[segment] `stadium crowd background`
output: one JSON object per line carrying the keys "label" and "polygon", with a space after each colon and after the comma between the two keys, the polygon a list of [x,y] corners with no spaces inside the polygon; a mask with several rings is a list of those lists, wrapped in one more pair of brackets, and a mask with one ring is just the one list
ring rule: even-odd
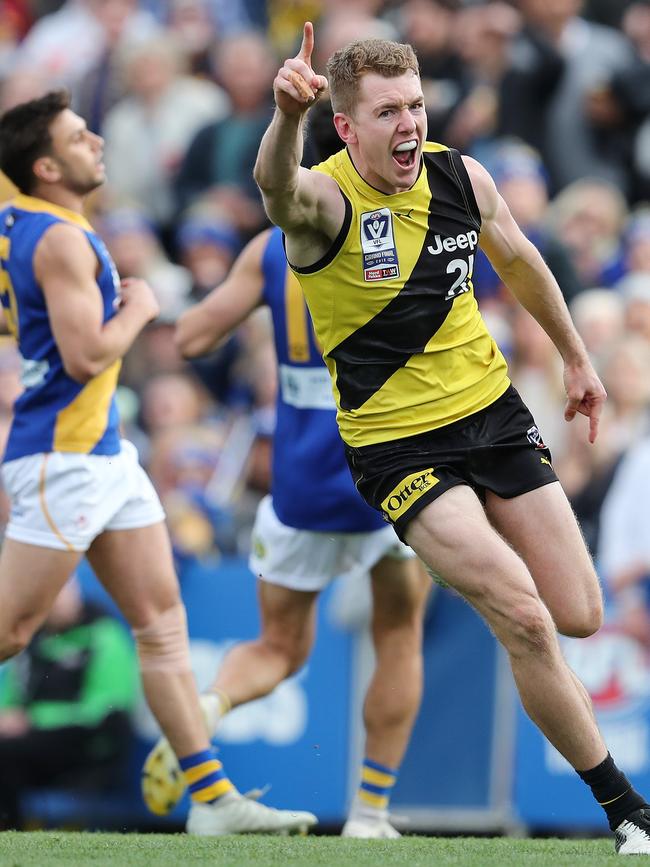
{"label": "stadium crowd background", "polygon": [[[92,219],[124,276],[146,277],[160,298],[162,317],[147,328],[125,360],[118,399],[129,438],[135,442],[166,507],[182,580],[183,563],[221,553],[246,555],[256,504],[268,489],[276,380],[269,321],[262,311],[213,355],[192,366],[181,359],[171,338],[178,314],[221,281],[241,247],[267,223],[251,173],[257,149],[273,110],[272,81],[279,61],[294,53],[305,18],[316,22],[317,73],[334,49],[356,37],[379,35],[412,43],[418,52],[429,116],[429,136],[478,158],[493,174],[516,219],[545,256],[558,281],[609,394],[596,445],[588,445],[584,418],[563,422],[562,364],[547,336],[522,307],[512,302],[484,257],[477,259],[473,283],[482,311],[510,363],[513,380],[536,418],[600,569],[608,595],[610,617],[650,649],[650,378],[650,0],[494,0],[321,0],[0,0],[0,111],[61,84],[71,90],[74,107],[104,139],[108,184],[92,198]],[[19,390],[19,360],[9,336],[0,333],[0,447],[10,423],[12,401]],[[0,177],[0,201],[12,195],[9,183]],[[7,518],[7,503],[0,501],[0,526]]]}

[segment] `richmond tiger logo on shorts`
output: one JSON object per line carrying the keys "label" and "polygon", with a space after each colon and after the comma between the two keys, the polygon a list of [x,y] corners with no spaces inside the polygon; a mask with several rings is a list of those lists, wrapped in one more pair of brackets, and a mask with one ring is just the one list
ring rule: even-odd
{"label": "richmond tiger logo on shorts", "polygon": [[392,521],[396,520],[426,491],[440,481],[433,473],[433,467],[411,474],[403,479],[391,492],[386,499],[382,501],[381,506],[386,516]]}

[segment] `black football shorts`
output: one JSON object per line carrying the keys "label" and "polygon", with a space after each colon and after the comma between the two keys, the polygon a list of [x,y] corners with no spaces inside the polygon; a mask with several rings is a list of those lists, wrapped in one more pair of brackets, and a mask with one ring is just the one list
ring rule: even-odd
{"label": "black football shorts", "polygon": [[487,489],[507,500],[557,480],[551,461],[550,450],[545,446],[533,417],[512,384],[504,394],[488,407],[454,423],[417,435],[356,448],[346,445],[346,455],[357,489],[369,505],[381,512],[386,520],[393,524],[398,535],[402,540],[407,525],[424,507],[450,488],[457,485],[469,485],[484,503]]}

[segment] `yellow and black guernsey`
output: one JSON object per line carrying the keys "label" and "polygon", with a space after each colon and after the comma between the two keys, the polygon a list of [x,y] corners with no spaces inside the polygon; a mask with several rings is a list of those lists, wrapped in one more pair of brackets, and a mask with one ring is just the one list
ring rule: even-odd
{"label": "yellow and black guernsey", "polygon": [[43,291],[35,278],[33,262],[35,249],[46,231],[55,223],[63,221],[79,226],[97,256],[97,286],[102,299],[104,322],[114,316],[119,287],[119,277],[106,247],[83,216],[35,197],[19,195],[0,211],[0,296],[9,328],[17,340],[22,360],[22,382],[25,389],[14,404],[14,415],[4,457],[8,461],[35,453],[56,451],[111,455],[120,452],[119,419],[114,396],[121,362],[116,361],[100,374],[84,384],[77,382],[66,373],[51,327]]}
{"label": "yellow and black guernsey", "polygon": [[472,287],[472,271],[482,222],[469,177],[459,153],[436,143],[425,143],[419,177],[410,190],[391,195],[383,194],[366,183],[356,170],[346,149],[314,168],[336,180],[346,204],[344,225],[327,255],[310,268],[293,268],[301,283],[332,380],[342,439],[355,447],[407,437],[449,424],[491,405],[509,386],[506,362],[487,329],[479,311]]}

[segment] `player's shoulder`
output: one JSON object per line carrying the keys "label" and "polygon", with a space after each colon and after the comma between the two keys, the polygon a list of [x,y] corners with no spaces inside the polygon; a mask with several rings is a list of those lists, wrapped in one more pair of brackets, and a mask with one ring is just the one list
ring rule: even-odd
{"label": "player's shoulder", "polygon": [[425,141],[423,145],[423,152],[428,154],[432,154],[448,152],[452,149],[441,143],[430,141]]}

